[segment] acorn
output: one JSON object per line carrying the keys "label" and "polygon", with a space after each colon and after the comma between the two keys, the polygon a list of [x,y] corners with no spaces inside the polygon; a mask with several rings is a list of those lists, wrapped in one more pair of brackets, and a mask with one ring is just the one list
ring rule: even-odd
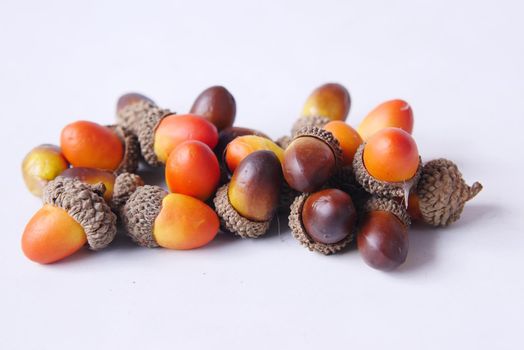
{"label": "acorn", "polygon": [[175,114],[168,109],[163,109],[159,107],[147,98],[143,99],[138,98],[121,107],[117,112],[117,121],[120,126],[131,131],[137,138],[140,148],[141,154],[146,162],[152,166],[159,166],[163,164],[155,153],[154,149],[155,135],[155,131],[165,117]]}
{"label": "acorn", "polygon": [[357,235],[357,244],[359,252],[366,263],[373,268],[385,271],[389,271],[394,269],[404,263],[407,257],[409,245],[408,230],[410,223],[410,219],[405,207],[395,200],[386,198],[374,197],[367,202],[364,209],[365,213]]}
{"label": "acorn", "polygon": [[158,247],[180,250],[194,249],[204,246],[214,239],[219,230],[219,221],[217,215],[210,207],[200,200],[186,195],[175,193],[168,194],[165,190],[157,186],[145,185],[137,188],[124,205],[121,211],[123,222],[128,234],[139,246],[151,248]]}
{"label": "acorn", "polygon": [[345,248],[353,240],[356,226],[357,217],[357,213],[350,195],[338,189],[326,189],[310,194],[304,193],[296,197],[291,207],[291,211],[289,217],[289,226],[294,237],[303,245],[311,251],[316,251],[326,255],[333,254]]}
{"label": "acorn", "polygon": [[278,206],[282,180],[282,173],[280,161],[272,151],[262,150],[253,152],[243,159],[234,171],[230,183],[219,188],[213,201],[223,229],[243,238],[256,238],[265,234],[269,228],[272,219]]}
{"label": "acorn", "polygon": [[140,156],[140,145],[137,136],[129,130],[121,126],[117,125],[108,125],[107,127],[115,132],[119,137],[122,141],[124,145],[124,153],[122,161],[118,167],[115,171],[116,174],[127,173],[134,173],[138,168],[138,164]]}
{"label": "acorn", "polygon": [[342,163],[342,152],[338,142],[331,132],[315,127],[306,127],[298,132],[289,146],[285,149],[282,165],[284,176],[286,181],[292,189],[301,192],[312,192],[321,188],[335,173]]}
{"label": "acorn", "polygon": [[114,183],[112,197],[109,203],[111,207],[115,212],[119,213],[122,208],[131,196],[139,187],[144,186],[144,181],[139,175],[131,173],[122,173],[117,176]]}
{"label": "acorn", "polygon": [[446,226],[458,220],[464,208],[466,202],[475,197],[483,188],[479,182],[475,182],[472,186],[468,186],[465,182],[456,164],[449,160],[441,158],[427,162],[423,167],[421,177],[416,188],[412,192],[410,198],[410,204],[408,209],[414,218],[419,218],[425,223],[434,226]]}
{"label": "acorn", "polygon": [[116,234],[116,216],[102,198],[105,188],[103,184],[91,185],[86,184],[77,179],[58,176],[47,184],[43,192],[43,208],[38,211],[26,226],[22,239],[22,248],[27,258],[40,263],[51,263],[62,259],[74,253],[87,243],[92,250],[98,250],[104,248],[111,243]]}
{"label": "acorn", "polygon": [[355,154],[353,162],[353,167],[356,179],[361,186],[369,193],[377,196],[386,197],[396,197],[405,198],[406,207],[410,189],[418,183],[422,169],[421,161],[416,144],[410,135],[401,129],[397,128],[386,128],[374,134],[367,142],[360,145]]}
{"label": "acorn", "polygon": [[232,94],[223,86],[212,86],[203,91],[196,99],[191,107],[190,112],[204,117],[216,126],[219,131],[232,126],[235,120],[236,112],[236,103]]}

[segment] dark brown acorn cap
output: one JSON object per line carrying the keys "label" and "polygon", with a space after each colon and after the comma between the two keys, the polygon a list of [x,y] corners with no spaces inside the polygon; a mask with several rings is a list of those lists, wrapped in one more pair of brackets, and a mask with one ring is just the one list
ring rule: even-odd
{"label": "dark brown acorn cap", "polygon": [[353,167],[356,179],[366,191],[374,195],[384,197],[401,197],[405,198],[409,193],[410,189],[418,183],[422,169],[422,163],[419,159],[419,165],[415,174],[411,179],[401,182],[392,182],[382,181],[375,178],[370,174],[365,167],[363,160],[363,153],[366,142],[360,145],[355,154],[353,162]]}
{"label": "dark brown acorn cap", "polygon": [[145,185],[138,188],[129,198],[122,210],[122,219],[128,235],[139,245],[144,247],[153,248],[159,246],[155,240],[153,235],[154,223],[162,208],[162,200],[168,194],[165,190],[157,186]]}
{"label": "dark brown acorn cap", "polygon": [[291,135],[293,137],[295,136],[297,132],[305,127],[311,126],[315,127],[322,128],[329,122],[331,121],[331,119],[324,116],[303,116],[298,118],[292,126]]}
{"label": "dark brown acorn cap", "polygon": [[275,142],[278,146],[285,150],[289,145],[291,143],[292,139],[290,136],[284,135],[277,139]]}
{"label": "dark brown acorn cap", "polygon": [[122,161],[119,166],[115,171],[115,174],[127,173],[133,173],[137,171],[140,154],[140,147],[137,136],[130,131],[121,126],[117,125],[109,125],[107,127],[114,131],[119,137],[122,141],[124,145],[124,156]]}
{"label": "dark brown acorn cap", "polygon": [[458,220],[464,208],[465,203],[477,195],[482,189],[482,185],[476,181],[472,186],[468,186],[465,182],[456,164],[449,160],[445,159],[436,159],[425,164],[422,170],[422,175],[417,187],[416,192],[419,198],[419,206],[423,221],[434,226],[446,226]]}
{"label": "dark brown acorn cap", "polygon": [[393,214],[407,227],[409,227],[411,223],[410,217],[405,207],[398,202],[396,200],[382,197],[371,197],[366,203],[364,207],[364,212],[378,211],[382,211],[389,212]]}
{"label": "dark brown acorn cap", "polygon": [[341,166],[342,162],[343,153],[339,143],[332,133],[326,130],[313,126],[306,126],[298,131],[294,137],[293,141],[301,137],[313,137],[318,139],[322,141],[328,145],[331,149],[334,155],[337,168]]}
{"label": "dark brown acorn cap", "polygon": [[300,242],[300,244],[306,247],[311,251],[315,251],[327,255],[336,253],[347,247],[349,243],[351,243],[354,237],[354,232],[350,233],[347,237],[338,243],[330,244],[319,243],[313,240],[307,233],[302,222],[302,212],[304,204],[310,194],[304,193],[296,197],[290,209],[289,220],[289,226],[294,237],[296,239]]}
{"label": "dark brown acorn cap", "polygon": [[135,174],[129,173],[122,173],[116,177],[114,185],[112,198],[110,204],[111,208],[116,211],[115,212],[119,213],[122,208],[125,204],[131,195],[136,191],[139,186],[144,186],[144,182],[140,176]]}
{"label": "dark brown acorn cap", "polygon": [[326,187],[331,188],[336,188],[341,190],[345,192],[350,195],[356,208],[361,209],[370,196],[370,194],[366,191],[363,188],[356,180],[354,172],[352,166],[348,165],[339,169],[331,179],[327,182]]}
{"label": "dark brown acorn cap", "polygon": [[271,220],[260,222],[252,221],[242,216],[234,209],[229,200],[228,195],[228,189],[229,183],[220,187],[217,191],[213,201],[215,209],[220,219],[221,227],[222,229],[244,238],[257,238],[265,234],[270,226]]}
{"label": "dark brown acorn cap", "polygon": [[94,185],[87,184],[75,178],[68,178],[59,176],[47,184],[43,192],[43,202],[63,209],[76,221],[82,226],[87,237],[87,242],[92,250],[96,250],[104,248],[112,242],[116,234],[116,216],[111,210],[104,200],[102,195],[105,191],[105,186],[101,183]]}

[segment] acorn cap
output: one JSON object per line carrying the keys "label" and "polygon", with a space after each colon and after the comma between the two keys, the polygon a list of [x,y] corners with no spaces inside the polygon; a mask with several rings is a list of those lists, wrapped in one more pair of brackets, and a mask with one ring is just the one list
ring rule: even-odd
{"label": "acorn cap", "polygon": [[389,212],[393,214],[407,227],[409,227],[411,223],[410,217],[405,207],[395,200],[393,199],[381,197],[371,197],[365,204],[364,208],[364,212],[378,211],[382,211]]}
{"label": "acorn cap", "polygon": [[154,151],[154,147],[155,131],[162,120],[166,117],[175,114],[166,109],[161,109],[157,107],[147,109],[146,113],[138,123],[137,128],[137,134],[140,145],[141,153],[145,161],[151,166],[160,166],[163,164],[158,158]]}
{"label": "acorn cap", "polygon": [[282,136],[275,141],[275,143],[283,149],[285,150],[289,145],[291,143],[292,139],[290,136],[285,135],[283,136]]}
{"label": "acorn cap", "polygon": [[102,195],[105,191],[105,186],[101,183],[94,185],[89,185],[75,178],[68,178],[59,176],[48,183],[43,192],[43,202],[63,209],[76,221],[82,226],[87,237],[87,241],[91,249],[96,250],[104,248],[111,243],[116,234],[116,216],[111,210],[104,200]]}
{"label": "acorn cap", "polygon": [[117,124],[129,130],[136,135],[138,132],[138,124],[141,119],[147,114],[149,109],[158,108],[154,102],[150,101],[141,99],[117,111]]}
{"label": "acorn cap", "polygon": [[296,239],[300,242],[300,244],[306,247],[311,251],[315,251],[327,255],[336,253],[347,247],[349,243],[351,243],[354,237],[354,232],[352,232],[345,238],[341,241],[333,244],[320,243],[313,240],[308,234],[302,223],[302,212],[305,201],[309,197],[310,193],[304,193],[296,197],[290,209],[289,222],[289,226],[294,237]]}
{"label": "acorn cap", "polygon": [[153,235],[154,223],[162,208],[162,200],[168,194],[165,190],[157,186],[145,185],[138,188],[130,197],[122,209],[122,218],[128,235],[139,245],[145,247],[152,248],[160,246],[155,240]]}
{"label": "acorn cap", "polygon": [[291,132],[292,137],[294,137],[297,133],[299,131],[305,127],[312,126],[320,128],[323,128],[327,123],[331,121],[331,119],[323,116],[303,116],[298,118],[295,122],[292,127]]}
{"label": "acorn cap", "polygon": [[446,226],[458,220],[464,208],[465,203],[477,195],[483,188],[481,184],[476,182],[471,186],[466,185],[461,173],[455,163],[446,159],[436,159],[425,164],[422,170],[422,175],[417,187],[416,192],[419,198],[419,206],[423,221],[434,226]]}
{"label": "acorn cap", "polygon": [[243,238],[258,238],[266,233],[270,226],[271,220],[260,222],[252,221],[240,215],[231,204],[228,197],[228,189],[229,183],[220,187],[217,191],[213,201],[215,209],[220,219],[221,228]]}
{"label": "acorn cap", "polygon": [[331,132],[314,126],[307,126],[297,131],[294,137],[293,141],[301,137],[313,137],[318,139],[322,141],[328,145],[334,154],[336,166],[338,169],[342,163],[343,155],[342,150],[338,141]]}
{"label": "acorn cap", "polygon": [[132,173],[137,171],[140,154],[140,147],[137,136],[127,129],[119,125],[108,125],[107,127],[114,131],[119,137],[122,141],[124,145],[124,154],[123,159],[118,168],[114,171],[116,175],[117,174],[126,173],[124,172]]}
{"label": "acorn cap", "polygon": [[341,190],[345,192],[350,195],[355,205],[358,209],[362,208],[365,203],[369,198],[370,194],[366,191],[363,188],[357,181],[352,166],[348,165],[339,169],[330,180],[326,183],[326,187],[331,188],[336,188]]}
{"label": "acorn cap", "polygon": [[131,195],[136,191],[139,186],[144,186],[144,182],[140,176],[135,174],[129,173],[122,173],[116,177],[114,184],[112,198],[110,204],[111,208],[118,213],[125,204]]}
{"label": "acorn cap", "polygon": [[353,162],[353,167],[356,179],[366,191],[374,195],[382,197],[402,197],[407,198],[408,195],[411,188],[417,184],[420,178],[422,167],[422,163],[419,156],[419,165],[414,176],[410,179],[400,182],[389,182],[380,180],[373,177],[366,169],[363,160],[363,153],[366,142],[360,145],[355,154]]}

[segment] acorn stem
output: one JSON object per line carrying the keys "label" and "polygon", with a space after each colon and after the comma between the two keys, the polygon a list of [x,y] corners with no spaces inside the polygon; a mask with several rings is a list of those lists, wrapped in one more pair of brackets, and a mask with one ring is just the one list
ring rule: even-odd
{"label": "acorn stem", "polygon": [[479,182],[475,182],[470,188],[469,186],[469,194],[466,200],[467,201],[468,201],[475,197],[483,188],[483,187]]}

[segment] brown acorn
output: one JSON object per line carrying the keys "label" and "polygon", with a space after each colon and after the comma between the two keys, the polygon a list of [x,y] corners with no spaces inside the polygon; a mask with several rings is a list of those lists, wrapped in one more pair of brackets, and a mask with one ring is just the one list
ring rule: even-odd
{"label": "brown acorn", "polygon": [[279,160],[273,152],[265,150],[252,152],[242,160],[235,170],[230,183],[219,188],[213,201],[223,229],[243,238],[256,238],[266,233],[278,206],[282,180],[282,172]]}
{"label": "brown acorn", "polygon": [[378,270],[389,271],[396,268],[406,261],[409,246],[408,231],[410,223],[410,219],[404,206],[393,199],[375,197],[366,202],[364,216],[359,228],[357,238],[357,245],[361,256],[368,265]]}
{"label": "brown acorn", "polygon": [[236,103],[232,94],[223,86],[212,86],[203,91],[196,99],[191,108],[190,112],[204,117],[216,126],[219,131],[232,126],[235,120],[236,112]]}
{"label": "brown acorn", "polygon": [[330,132],[325,130],[314,127],[307,127],[299,131],[285,151],[282,166],[285,179],[291,188],[300,192],[312,192],[321,188],[335,173],[341,165],[342,153],[338,142]]}
{"label": "brown acorn", "polygon": [[357,214],[351,198],[347,193],[337,189],[326,189],[310,194],[304,193],[296,197],[291,207],[291,211],[289,217],[289,226],[294,237],[303,245],[311,251],[316,251],[326,255],[332,254],[337,252],[348,246],[354,237],[354,231],[356,227]]}
{"label": "brown acorn", "polygon": [[416,188],[412,192],[410,198],[410,204],[408,209],[413,218],[419,218],[425,223],[434,226],[446,226],[458,220],[464,208],[466,202],[473,198],[482,190],[482,186],[479,182],[475,182],[472,186],[468,186],[465,182],[456,164],[449,160],[445,159],[437,159],[426,163],[423,167],[421,177]]}

